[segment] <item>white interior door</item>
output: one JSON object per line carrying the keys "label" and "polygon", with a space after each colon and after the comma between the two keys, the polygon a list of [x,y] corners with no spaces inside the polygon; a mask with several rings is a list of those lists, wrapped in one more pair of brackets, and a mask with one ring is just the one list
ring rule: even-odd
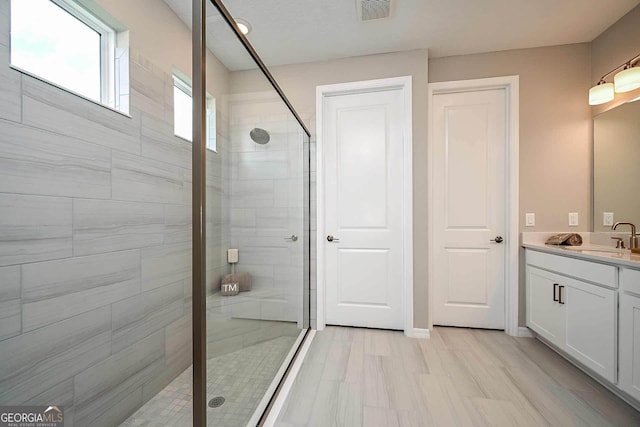
{"label": "white interior door", "polygon": [[326,96],[323,105],[322,144],[324,191],[322,196],[324,237],[325,317],[327,324],[394,329],[403,329],[403,136],[403,89],[377,91]]}
{"label": "white interior door", "polygon": [[440,325],[500,329],[505,328],[505,246],[502,242],[506,239],[505,206],[506,193],[505,170],[507,124],[506,119],[507,96],[505,88],[433,95],[433,102],[433,217],[434,247],[433,279],[433,324]]}

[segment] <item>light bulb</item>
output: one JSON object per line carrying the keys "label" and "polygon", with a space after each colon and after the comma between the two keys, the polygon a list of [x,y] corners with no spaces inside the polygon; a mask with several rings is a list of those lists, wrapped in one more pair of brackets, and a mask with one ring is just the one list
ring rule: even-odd
{"label": "light bulb", "polygon": [[603,104],[610,101],[614,99],[614,83],[608,83],[600,82],[599,84],[593,87],[589,91],[589,105],[598,105]]}
{"label": "light bulb", "polygon": [[242,19],[237,18],[236,20],[235,18],[236,25],[238,28],[245,36],[249,34],[251,30],[251,28],[250,24],[246,21]]}
{"label": "light bulb", "polygon": [[614,77],[615,92],[622,93],[631,91],[640,88],[640,67],[631,67],[623,70],[616,74]]}

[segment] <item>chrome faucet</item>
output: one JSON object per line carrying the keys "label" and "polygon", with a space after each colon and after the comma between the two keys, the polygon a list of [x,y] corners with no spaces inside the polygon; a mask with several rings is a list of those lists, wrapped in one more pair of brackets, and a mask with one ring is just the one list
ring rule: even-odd
{"label": "chrome faucet", "polygon": [[627,222],[617,222],[613,225],[612,230],[616,230],[619,225],[629,225],[631,229],[630,241],[630,245],[629,246],[631,249],[638,248],[638,237],[636,233],[636,227],[633,223]]}

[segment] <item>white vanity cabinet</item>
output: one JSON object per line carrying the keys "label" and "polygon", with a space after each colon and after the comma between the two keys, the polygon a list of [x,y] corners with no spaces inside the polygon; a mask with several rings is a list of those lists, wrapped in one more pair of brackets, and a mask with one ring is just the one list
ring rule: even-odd
{"label": "white vanity cabinet", "polygon": [[626,268],[622,268],[620,272],[620,283],[621,287],[620,302],[620,317],[619,334],[620,338],[619,371],[619,386],[622,390],[638,400],[640,400],[640,271]]}
{"label": "white vanity cabinet", "polygon": [[563,313],[561,305],[558,300],[558,295],[560,276],[533,266],[527,264],[527,288],[526,292],[527,311],[527,326],[544,338],[555,345],[560,346],[564,339],[564,332],[562,316]]}
{"label": "white vanity cabinet", "polygon": [[618,295],[616,291],[588,283],[567,278],[562,280],[562,286],[566,285],[566,297],[562,296],[565,310],[564,320],[565,326],[564,350],[583,364],[614,384],[617,380],[617,299]]}
{"label": "white vanity cabinet", "polygon": [[535,251],[526,250],[526,278],[527,326],[556,347],[608,381],[615,383],[617,379],[617,318],[618,314],[617,299],[617,267],[613,266]]}

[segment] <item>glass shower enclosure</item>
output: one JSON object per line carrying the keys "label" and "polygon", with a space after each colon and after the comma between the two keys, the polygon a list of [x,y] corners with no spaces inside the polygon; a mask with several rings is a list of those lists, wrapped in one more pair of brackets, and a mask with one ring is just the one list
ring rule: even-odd
{"label": "glass shower enclosure", "polygon": [[[63,411],[66,426],[169,425],[258,426],[309,327],[309,131],[244,35],[238,31],[231,14],[220,0],[0,0],[0,405],[56,406]],[[253,85],[243,85],[240,73],[254,73]],[[91,35],[81,40],[64,32],[73,29]],[[82,64],[101,64],[101,69],[83,73]],[[37,15],[28,11],[48,9],[51,13]]]}
{"label": "glass shower enclosure", "polygon": [[[206,150],[207,261],[206,272],[206,395],[208,424],[218,426],[233,425],[227,420],[242,420],[250,425],[257,425],[277,386],[309,326],[308,299],[308,271],[305,279],[305,254],[307,259],[309,246],[308,187],[308,132],[262,62],[236,27],[227,25],[233,18],[220,2],[205,1],[206,50],[227,58],[231,68],[238,71],[264,68],[257,78],[260,91],[235,84],[234,73],[231,73],[229,94],[217,103],[218,153]],[[218,161],[220,153],[227,160]]]}

